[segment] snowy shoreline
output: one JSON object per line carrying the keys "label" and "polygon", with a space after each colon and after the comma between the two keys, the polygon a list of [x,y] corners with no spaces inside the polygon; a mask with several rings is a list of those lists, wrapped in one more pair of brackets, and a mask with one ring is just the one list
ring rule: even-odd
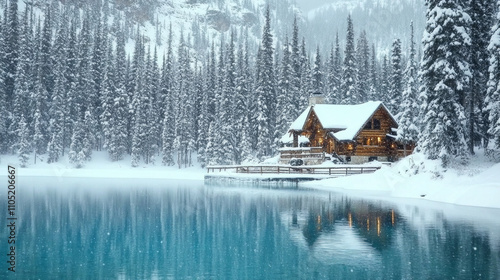
{"label": "snowy shoreline", "polygon": [[[299,187],[328,191],[338,191],[358,196],[385,199],[407,198],[440,202],[458,205],[479,207],[500,208],[500,164],[491,163],[481,155],[474,157],[468,166],[447,170],[443,170],[437,161],[426,160],[420,155],[415,155],[404,159],[390,167],[385,165],[376,173],[318,180],[299,184]],[[73,168],[67,161],[66,157],[58,163],[47,164],[42,157],[36,165],[32,164],[26,168],[20,168],[16,156],[2,156],[0,163],[4,166],[12,164],[19,169],[17,173],[19,177],[39,177],[117,179],[154,179],[177,180],[190,180],[203,181],[207,173],[206,169],[196,166],[180,169],[176,166],[167,167],[160,164],[152,165],[142,165],[134,168],[129,165],[127,159],[117,162],[110,162],[105,152],[94,152],[93,160],[80,169]],[[221,173],[220,175],[227,175],[245,177],[245,174]],[[269,177],[273,175],[250,175],[254,177]]]}

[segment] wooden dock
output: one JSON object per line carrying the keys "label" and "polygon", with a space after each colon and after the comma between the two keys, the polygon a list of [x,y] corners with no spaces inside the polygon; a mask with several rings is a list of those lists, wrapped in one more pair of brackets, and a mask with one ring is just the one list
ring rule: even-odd
{"label": "wooden dock", "polygon": [[372,166],[356,166],[352,165],[346,166],[338,165],[340,166],[301,166],[279,165],[233,165],[229,166],[207,166],[207,173],[215,173],[225,171],[234,171],[235,173],[256,174],[315,174],[339,176],[346,176],[350,175],[372,173],[380,169],[380,167]]}

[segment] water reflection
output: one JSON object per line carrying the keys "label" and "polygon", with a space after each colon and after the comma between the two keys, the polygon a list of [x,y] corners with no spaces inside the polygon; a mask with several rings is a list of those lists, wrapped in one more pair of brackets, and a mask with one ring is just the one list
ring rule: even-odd
{"label": "water reflection", "polygon": [[[183,182],[99,181],[64,181],[62,186],[54,186],[41,180],[23,183],[19,188],[18,203],[19,236],[17,278],[68,279],[116,278],[121,279],[174,279],[191,278],[240,279],[400,279],[404,278],[423,279],[451,278],[468,279],[492,279],[500,277],[500,245],[498,233],[499,222],[493,219],[482,220],[463,218],[459,211],[450,211],[457,216],[450,216],[439,209],[374,202],[346,197],[341,195],[299,191],[208,187],[201,185],[187,185]],[[479,215],[485,217],[499,214],[499,211],[483,209]],[[5,199],[1,197],[0,208],[6,209]],[[6,228],[1,227],[1,238],[7,236]],[[6,263],[5,254],[1,252],[0,263]],[[6,220],[5,212],[1,210],[0,219]],[[0,277],[10,276],[2,270]]]}

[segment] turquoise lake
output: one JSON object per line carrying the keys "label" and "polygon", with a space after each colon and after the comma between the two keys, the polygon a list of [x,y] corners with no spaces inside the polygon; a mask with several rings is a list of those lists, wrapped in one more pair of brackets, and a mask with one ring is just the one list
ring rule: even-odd
{"label": "turquoise lake", "polygon": [[16,191],[16,273],[8,271],[7,254],[9,253],[6,191],[0,195],[0,219],[3,223],[0,232],[0,279],[500,279],[500,209],[465,207],[414,200],[381,201],[371,198],[361,198],[341,193],[300,189],[275,189],[246,186],[205,186],[202,182],[150,180],[72,179],[20,178]]}

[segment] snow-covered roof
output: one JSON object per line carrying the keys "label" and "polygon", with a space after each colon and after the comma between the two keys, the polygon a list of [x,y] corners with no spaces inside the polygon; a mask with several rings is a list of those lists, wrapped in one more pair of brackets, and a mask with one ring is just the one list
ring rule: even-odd
{"label": "snow-covered roof", "polygon": [[340,141],[351,140],[355,137],[380,106],[384,107],[394,121],[396,120],[380,101],[371,101],[357,105],[342,105],[318,104],[308,107],[291,125],[289,130],[302,131],[306,121],[312,110],[314,111],[320,122],[323,129],[330,130],[341,130],[336,132],[331,132],[331,135]]}
{"label": "snow-covered roof", "polygon": [[[282,143],[288,144],[293,143],[293,135],[291,135],[291,133],[286,132],[281,138],[280,141]],[[309,139],[305,136],[300,135],[298,138],[298,143],[309,143]]]}

